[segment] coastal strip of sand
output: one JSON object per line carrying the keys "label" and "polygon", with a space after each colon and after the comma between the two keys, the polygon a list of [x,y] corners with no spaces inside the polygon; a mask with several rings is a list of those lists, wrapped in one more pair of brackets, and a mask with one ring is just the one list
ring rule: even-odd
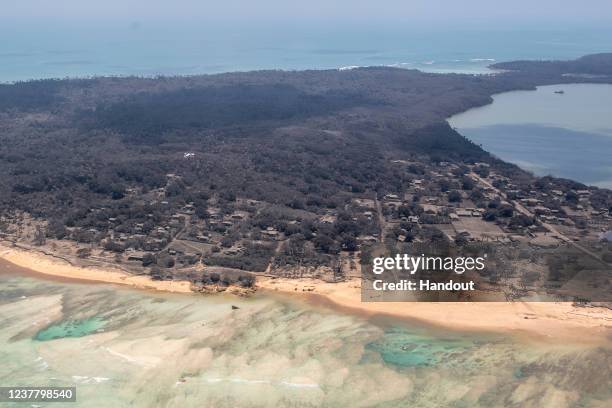
{"label": "coastal strip of sand", "polygon": [[330,283],[308,279],[263,278],[258,278],[258,286],[266,290],[302,294],[314,303],[321,304],[368,316],[387,316],[407,319],[442,328],[463,331],[499,332],[528,337],[554,343],[565,342],[612,345],[612,310],[601,307],[579,307],[567,302],[361,302],[361,281],[357,279],[336,283]]}
{"label": "coastal strip of sand", "polygon": [[[420,322],[425,324],[458,331],[476,331],[506,333],[519,336],[523,335],[554,343],[565,342],[600,344],[612,345],[612,310],[600,307],[579,307],[567,302],[466,302],[462,303],[404,302],[361,302],[360,279],[354,279],[337,283],[332,283],[305,278],[301,279],[277,278],[258,276],[257,285],[262,292],[267,291],[301,297],[312,303],[334,308],[350,313],[365,316],[386,316]],[[192,287],[189,281],[155,281],[146,276],[131,275],[117,268],[82,267],[38,252],[0,244],[0,259],[24,269],[22,273],[83,282],[96,282],[125,285],[135,288],[180,293],[193,293]]]}
{"label": "coastal strip of sand", "polygon": [[95,282],[126,285],[134,288],[179,293],[192,293],[190,281],[156,281],[147,276],[132,275],[118,268],[86,267],[74,265],[63,259],[54,257],[37,252],[0,244],[0,258],[36,274],[63,279],[85,282]]}

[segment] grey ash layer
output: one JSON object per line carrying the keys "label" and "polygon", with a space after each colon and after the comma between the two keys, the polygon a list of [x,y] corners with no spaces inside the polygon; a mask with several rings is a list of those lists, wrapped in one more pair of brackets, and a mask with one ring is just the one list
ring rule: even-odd
{"label": "grey ash layer", "polygon": [[370,68],[293,72],[267,71],[188,77],[144,78],[101,78],[82,80],[45,80],[0,86],[0,230],[3,238],[25,247],[36,246],[83,263],[112,262],[136,273],[147,273],[158,279],[181,278],[203,283],[252,285],[253,277],[240,271],[296,276],[315,276],[336,280],[362,274],[360,264],[368,265],[373,251],[400,251],[405,244],[439,242],[461,247],[477,241],[548,246],[579,240],[593,253],[595,262],[610,262],[610,249],[597,243],[599,235],[610,227],[611,192],[563,179],[539,178],[494,157],[453,130],[444,120],[456,113],[491,102],[491,94],[543,85],[576,82],[612,83],[612,54],[597,54],[570,61],[501,63],[493,67],[507,72],[495,76],[444,75],[392,68]]}

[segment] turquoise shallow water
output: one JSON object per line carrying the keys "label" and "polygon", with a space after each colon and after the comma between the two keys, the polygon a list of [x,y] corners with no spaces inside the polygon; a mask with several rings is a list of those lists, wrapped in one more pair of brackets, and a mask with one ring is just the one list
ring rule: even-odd
{"label": "turquoise shallow water", "polygon": [[77,386],[77,403],[64,406],[163,407],[411,407],[454,406],[463,407],[524,406],[543,407],[604,406],[612,400],[611,366],[612,352],[609,346],[593,347],[534,343],[503,336],[468,334],[427,328],[389,318],[369,320],[271,295],[242,299],[234,297],[166,294],[135,291],[111,286],[48,282],[14,274],[14,267],[0,264],[0,384]]}
{"label": "turquoise shallow water", "polygon": [[99,331],[104,327],[105,323],[101,318],[96,316],[76,321],[71,320],[67,321],[58,322],[38,332],[34,337],[35,340],[41,341],[45,341],[71,337],[82,337]]}
{"label": "turquoise shallow water", "polygon": [[458,354],[466,353],[477,346],[477,342],[474,338],[455,336],[448,336],[435,338],[404,327],[395,326],[387,329],[382,337],[366,345],[367,349],[372,350],[379,354],[385,363],[400,367],[434,367],[442,365]]}

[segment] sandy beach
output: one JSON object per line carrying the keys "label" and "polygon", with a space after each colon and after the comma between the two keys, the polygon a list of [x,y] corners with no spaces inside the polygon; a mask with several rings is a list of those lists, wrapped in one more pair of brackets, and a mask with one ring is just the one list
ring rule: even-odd
{"label": "sandy beach", "polygon": [[314,302],[336,307],[370,316],[385,315],[419,321],[426,324],[456,330],[498,332],[527,336],[546,341],[603,344],[609,344],[612,338],[612,310],[599,307],[577,307],[567,302],[458,302],[446,303],[424,302],[361,302],[360,280],[356,279],[339,283],[329,283],[307,279],[258,278],[258,286],[267,290],[301,294]]}
{"label": "sandy beach", "polygon": [[124,285],[142,289],[181,293],[192,293],[190,281],[155,281],[146,276],[131,275],[119,269],[75,266],[62,259],[56,258],[42,254],[0,244],[0,258],[17,266],[33,272],[51,277],[75,280],[86,282],[97,282]]}
{"label": "sandy beach", "polygon": [[[609,344],[612,338],[612,310],[599,307],[577,307],[565,302],[542,302],[436,303],[414,302],[361,302],[360,279],[331,283],[309,279],[292,279],[257,276],[258,289],[300,297],[314,303],[366,316],[380,315],[406,319],[453,330],[497,332],[530,337],[551,342],[567,342],[601,344]],[[95,282],[126,285],[135,288],[180,293],[192,293],[191,283],[187,281],[154,281],[146,276],[133,276],[119,269],[82,267],[73,265],[63,260],[31,251],[0,245],[0,258],[33,273],[49,277],[84,282]]]}

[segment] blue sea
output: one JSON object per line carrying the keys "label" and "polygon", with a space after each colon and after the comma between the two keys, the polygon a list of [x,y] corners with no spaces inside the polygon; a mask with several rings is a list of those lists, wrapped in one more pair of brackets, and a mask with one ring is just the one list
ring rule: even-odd
{"label": "blue sea", "polygon": [[49,21],[7,21],[0,18],[0,83],[37,78],[86,77],[96,75],[186,75],[267,69],[297,70],[386,65],[434,72],[489,73],[487,66],[495,62],[520,59],[569,59],[592,53],[612,50],[612,29],[608,27],[568,27],[493,29],[430,27],[416,27],[398,24],[278,24],[270,25],[238,23],[232,24],[191,23],[175,24],[126,22],[64,23]]}

